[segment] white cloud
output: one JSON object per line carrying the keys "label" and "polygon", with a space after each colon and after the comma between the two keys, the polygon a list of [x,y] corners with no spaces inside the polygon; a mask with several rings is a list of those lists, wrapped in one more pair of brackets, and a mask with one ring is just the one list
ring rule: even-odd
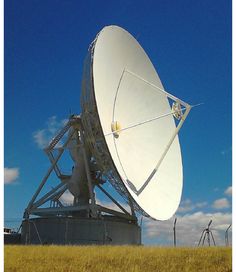
{"label": "white cloud", "polygon": [[39,148],[43,148],[46,147],[49,142],[49,140],[44,129],[43,130],[39,130],[33,133],[33,137]]}
{"label": "white cloud", "polygon": [[224,195],[225,194],[228,196],[232,196],[232,186],[230,186],[224,191]]}
{"label": "white cloud", "polygon": [[187,200],[183,200],[180,205],[177,212],[181,213],[185,213],[191,211],[192,211],[198,208],[201,208],[207,205],[207,202],[202,202],[194,203],[189,199],[185,199]]}
{"label": "white cloud", "polygon": [[68,205],[72,205],[74,200],[74,198],[72,194],[71,194],[68,190],[63,193],[63,195],[58,199],[63,203],[61,204]]}
{"label": "white cloud", "polygon": [[178,209],[178,212],[183,213],[190,211],[194,209],[194,206],[191,200],[189,199],[185,199],[187,200],[183,200],[180,205]]}
{"label": "white cloud", "polygon": [[207,202],[205,200],[204,202],[200,202],[196,203],[196,208],[201,208],[207,206]]}
{"label": "white cloud", "polygon": [[9,184],[14,183],[19,176],[19,168],[4,168],[4,184]]}
{"label": "white cloud", "polygon": [[[177,244],[180,246],[197,246],[201,234],[203,230],[208,224],[210,220],[213,220],[211,227],[213,235],[215,239],[217,245],[224,245],[224,233],[227,227],[231,224],[232,218],[232,213],[213,213],[195,212],[195,213],[183,215],[177,215],[176,234],[177,232]],[[144,233],[144,237],[150,241],[156,239],[158,244],[166,244],[173,245],[173,228],[174,216],[170,220],[164,221],[154,221],[150,219],[144,219],[144,227],[143,229]]]}
{"label": "white cloud", "polygon": [[55,135],[65,124],[67,120],[63,119],[63,120],[58,121],[56,116],[49,117],[46,123],[46,128],[42,129],[40,129],[34,132],[33,135],[34,140],[38,146],[38,147],[42,149],[46,147]]}
{"label": "white cloud", "polygon": [[222,209],[229,208],[230,206],[229,201],[225,198],[222,198],[215,200],[212,205],[213,208],[216,209]]}

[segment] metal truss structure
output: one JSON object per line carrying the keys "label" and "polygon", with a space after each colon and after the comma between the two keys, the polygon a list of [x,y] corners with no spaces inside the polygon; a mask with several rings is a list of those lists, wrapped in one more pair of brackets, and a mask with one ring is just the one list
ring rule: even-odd
{"label": "metal truss structure", "polygon": [[[49,168],[33,196],[24,212],[24,220],[30,219],[30,216],[76,216],[78,217],[82,215],[89,218],[90,217],[96,218],[101,217],[105,214],[115,216],[125,220],[137,222],[137,220],[131,200],[130,203],[130,208],[131,212],[128,211],[110,195],[110,193],[101,186],[106,182],[107,177],[104,177],[103,173],[100,169],[92,170],[92,159],[89,155],[85,143],[85,135],[80,116],[71,115],[68,122],[66,124],[52,140],[45,150],[51,164]],[[87,204],[84,205],[78,204],[75,198],[73,205],[69,206],[65,206],[59,199],[68,188],[68,182],[72,175],[65,175],[62,173],[58,163],[74,135],[76,135],[78,145],[82,150],[83,157],[86,173],[87,180],[85,182],[87,183],[89,194],[89,200]],[[96,203],[96,200],[94,190],[95,186],[115,204],[121,211],[121,212],[105,207]],[[39,196],[45,186],[45,184],[49,182],[49,178],[53,171],[54,171],[59,181],[58,185],[56,186],[40,197]],[[56,147],[58,144],[72,127],[72,133],[68,133],[68,137],[61,147]],[[56,149],[58,155],[54,155]],[[44,206],[49,203],[48,207]]]}

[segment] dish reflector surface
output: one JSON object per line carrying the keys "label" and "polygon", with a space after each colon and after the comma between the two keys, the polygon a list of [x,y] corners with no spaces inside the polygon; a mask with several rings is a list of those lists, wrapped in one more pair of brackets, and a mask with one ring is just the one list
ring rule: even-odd
{"label": "dish reflector surface", "polygon": [[108,26],[101,31],[96,38],[90,51],[90,63],[85,71],[87,79],[83,84],[82,109],[83,107],[82,118],[85,129],[87,142],[93,155],[106,172],[112,184],[127,200],[131,200],[136,208],[144,214],[158,220],[165,220],[171,217],[178,207],[181,198],[183,177],[182,170],[182,162],[178,134],[175,138],[171,146],[156,172],[148,184],[140,194],[136,194],[132,188],[132,184],[138,191],[147,180],[156,166],[176,128],[174,117],[171,114],[157,120],[119,132],[115,135],[111,134],[115,127],[122,129],[155,117],[171,113],[171,107],[166,94],[154,87],[164,89],[157,73],[150,60],[138,42],[125,30],[116,26]]}

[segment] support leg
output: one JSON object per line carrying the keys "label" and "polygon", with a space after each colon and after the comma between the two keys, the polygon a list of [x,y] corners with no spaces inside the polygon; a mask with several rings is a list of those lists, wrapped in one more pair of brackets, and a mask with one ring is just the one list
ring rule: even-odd
{"label": "support leg", "polygon": [[210,246],[210,235],[208,230],[207,234],[208,246]]}
{"label": "support leg", "polygon": [[204,232],[204,231],[203,229],[201,236],[199,240],[198,246],[200,246]]}
{"label": "support leg", "polygon": [[205,231],[203,239],[202,246],[204,246],[204,244],[206,236],[206,232]]}
{"label": "support leg", "polygon": [[81,131],[80,129],[81,146],[83,153],[83,154],[85,165],[86,174],[88,182],[89,193],[91,201],[91,207],[92,217],[97,217],[96,205],[95,196],[93,191],[93,187],[89,165],[87,154],[84,142],[84,137],[82,129]]}
{"label": "support leg", "polygon": [[216,245],[215,240],[211,231],[210,232],[211,236],[214,244],[215,247]]}

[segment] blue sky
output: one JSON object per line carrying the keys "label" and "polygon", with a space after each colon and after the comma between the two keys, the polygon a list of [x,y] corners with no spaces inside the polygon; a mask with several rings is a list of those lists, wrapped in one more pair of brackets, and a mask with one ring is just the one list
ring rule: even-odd
{"label": "blue sky", "polygon": [[[166,90],[191,104],[205,102],[203,106],[193,109],[179,134],[182,148],[184,171],[184,185],[181,208],[178,214],[183,223],[186,218],[196,225],[196,220],[203,224],[213,217],[221,229],[231,221],[231,205],[230,188],[232,181],[232,114],[232,76],[231,61],[232,57],[231,38],[231,1],[222,1],[193,1],[189,0],[171,1],[53,1],[17,1],[7,0],[5,4],[5,96],[5,113],[4,134],[6,179],[4,188],[5,198],[5,225],[16,226],[19,222],[13,222],[22,217],[24,209],[49,165],[47,158],[39,147],[39,140],[44,141],[59,127],[70,112],[80,113],[80,96],[83,62],[89,45],[99,31],[106,25],[115,24],[127,29],[140,42],[155,66]],[[144,220],[144,228],[143,235],[145,244],[167,244],[170,239],[169,234],[164,231],[172,221],[161,223]],[[37,136],[41,132],[41,138]]]}

